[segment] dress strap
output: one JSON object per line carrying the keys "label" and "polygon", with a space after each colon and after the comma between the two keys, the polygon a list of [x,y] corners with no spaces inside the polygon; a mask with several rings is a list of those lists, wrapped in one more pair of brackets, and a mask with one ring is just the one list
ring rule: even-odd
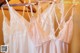
{"label": "dress strap", "polygon": [[54,29],[53,18],[52,20],[54,13],[55,15],[55,7],[56,3],[54,2],[53,2],[50,9],[49,8],[50,11],[48,12],[52,14],[49,15],[50,24],[51,28],[50,26],[50,37],[51,39],[55,39],[56,38],[54,33]]}
{"label": "dress strap", "polygon": [[74,3],[71,8],[72,8],[71,16],[70,16],[69,20],[70,22],[73,18],[74,12],[74,5],[75,7]]}
{"label": "dress strap", "polygon": [[3,16],[5,18],[6,17],[4,13],[3,7],[1,7]]}
{"label": "dress strap", "polygon": [[[40,14],[41,14],[41,3],[40,2],[38,2],[38,10],[37,11],[39,12],[37,13],[38,18],[40,18]],[[39,20],[39,19],[38,19]]]}
{"label": "dress strap", "polygon": [[[31,15],[32,16],[34,16],[33,9],[32,10],[32,5],[30,5]],[[29,0],[29,3],[31,3],[31,0]]]}
{"label": "dress strap", "polygon": [[10,6],[7,0],[5,0],[8,6],[9,9]]}
{"label": "dress strap", "polygon": [[[61,31],[61,27],[62,23],[61,24],[63,17],[64,19],[64,5],[63,0],[61,0],[59,4],[58,5],[59,10],[60,8],[61,18],[60,23],[58,22],[58,18],[55,11],[54,10],[56,21],[57,21],[58,27],[55,31],[55,34],[59,28]],[[65,20],[62,21],[65,22]]]}
{"label": "dress strap", "polygon": [[[25,10],[25,6],[23,6],[23,11],[22,16],[24,17]],[[24,0],[24,4],[25,2],[25,0]]]}
{"label": "dress strap", "polygon": [[[60,26],[63,22],[65,18],[68,13],[73,7],[75,5],[72,5],[68,10],[66,14],[60,23],[60,24],[57,28],[55,32],[56,34],[56,32],[59,28]],[[71,16],[68,21],[69,21],[73,18]],[[73,16],[73,13],[72,14]]]}

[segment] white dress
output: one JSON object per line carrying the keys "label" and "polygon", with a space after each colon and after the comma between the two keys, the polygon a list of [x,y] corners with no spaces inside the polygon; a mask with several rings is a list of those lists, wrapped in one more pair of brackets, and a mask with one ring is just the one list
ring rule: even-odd
{"label": "white dress", "polygon": [[[9,49],[8,53],[68,53],[68,44],[71,38],[72,31],[73,27],[72,16],[72,14],[70,18],[66,23],[64,19],[63,22],[64,20],[64,24],[60,23],[57,22],[59,27],[60,28],[59,24],[60,25],[64,26],[63,27],[63,29],[62,27],[57,37],[55,35],[54,27],[55,11],[55,4],[54,2],[41,14],[39,19],[35,19],[32,17],[30,22],[29,22],[22,16],[15,11],[12,7],[8,6],[9,7],[10,17],[10,25],[8,25],[8,23],[5,18],[3,21],[3,29],[4,39],[8,39],[3,41],[6,43],[4,44],[8,44],[9,48]],[[62,4],[61,7],[59,7],[61,11],[62,14],[63,15],[63,11],[63,10],[65,10],[60,8],[64,6]],[[62,17],[61,21],[63,18],[63,16]],[[6,30],[9,29],[9,31]],[[5,33],[8,32],[10,33]],[[57,19],[55,20],[57,21]],[[8,37],[5,37],[6,36]]]}

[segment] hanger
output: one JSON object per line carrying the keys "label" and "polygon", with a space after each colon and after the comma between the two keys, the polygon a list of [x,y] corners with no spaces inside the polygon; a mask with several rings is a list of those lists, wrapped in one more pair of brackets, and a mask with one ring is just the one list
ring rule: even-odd
{"label": "hanger", "polygon": [[[52,1],[36,1],[38,2],[30,3],[23,3],[13,4],[9,4],[9,5],[14,7],[15,6],[25,6],[29,9],[28,12],[32,12],[30,10],[30,5],[34,6],[32,5],[38,5],[39,2],[43,3],[50,2],[48,3],[52,4]],[[36,13],[36,10],[33,6],[32,8],[34,13]],[[7,7],[7,4],[3,4],[2,7]],[[22,11],[24,10],[18,9],[14,9],[17,11]],[[4,8],[4,10],[9,10],[6,8]],[[25,12],[27,12],[26,9]]]}
{"label": "hanger", "polygon": [[[6,1],[4,0],[0,0],[0,7],[4,4],[6,4]],[[7,1],[9,2],[10,0]]]}
{"label": "hanger", "polygon": [[[9,4],[9,5],[14,7],[17,6],[26,6],[28,9],[30,9],[29,6],[30,5],[36,4],[34,3],[20,3],[18,4]],[[23,11],[22,9],[14,9],[17,11]],[[7,7],[7,4],[3,4],[5,5],[2,5],[2,7]],[[33,12],[36,13],[36,10],[34,8]],[[4,8],[4,10],[8,10],[8,8]],[[29,10],[28,11],[28,12],[32,12]],[[27,11],[28,10],[25,10],[26,13]]]}

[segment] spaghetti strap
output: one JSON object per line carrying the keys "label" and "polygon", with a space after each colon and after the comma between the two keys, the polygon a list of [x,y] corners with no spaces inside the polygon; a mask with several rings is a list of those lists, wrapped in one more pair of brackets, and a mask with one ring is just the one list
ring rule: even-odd
{"label": "spaghetti strap", "polygon": [[[56,30],[55,29],[55,34],[56,32],[59,28],[62,23],[65,19],[64,19],[68,13],[73,7],[73,4],[68,10],[66,14],[61,20],[60,25],[59,24]],[[73,18],[71,16],[69,20]]]}
{"label": "spaghetti strap", "polygon": [[6,17],[4,13],[3,7],[1,7],[2,12],[3,16],[3,26],[2,27],[4,28],[2,28],[4,40],[4,44],[7,45],[9,45],[10,42],[9,41],[10,36],[9,38],[10,34],[10,28],[9,21]]}
{"label": "spaghetti strap", "polygon": [[[32,18],[34,16],[33,12],[32,5],[30,5],[31,14]],[[31,3],[31,0],[29,0],[29,3]]]}
{"label": "spaghetti strap", "polygon": [[42,3],[38,2],[38,8],[37,12],[38,10],[37,15],[37,21],[40,21],[41,17],[40,19],[41,9],[41,4]]}
{"label": "spaghetti strap", "polygon": [[3,7],[1,7],[2,13],[3,14],[3,18],[5,18],[5,16],[4,12]]}
{"label": "spaghetti strap", "polygon": [[25,6],[23,6],[23,11],[22,16],[24,17],[25,10]]}
{"label": "spaghetti strap", "polygon": [[9,6],[8,0],[5,0],[7,4],[9,9],[10,9],[10,4]]}
{"label": "spaghetti strap", "polygon": [[[59,32],[58,37],[58,39],[67,43],[69,43],[71,40],[72,36],[73,24],[72,17],[73,19],[73,9],[75,8],[71,8],[74,6],[72,5],[68,11],[71,9],[72,9],[71,15],[69,19],[64,25],[63,29]],[[67,35],[64,35],[65,34]]]}

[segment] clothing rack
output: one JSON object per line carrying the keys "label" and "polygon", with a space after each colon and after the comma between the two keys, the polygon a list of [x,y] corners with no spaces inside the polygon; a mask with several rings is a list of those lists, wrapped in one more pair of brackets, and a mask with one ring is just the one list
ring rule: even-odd
{"label": "clothing rack", "polygon": [[[30,3],[25,3],[13,4],[9,4],[9,5],[14,7],[15,6],[26,6],[29,10],[30,8],[28,7],[31,5],[38,5],[39,2],[42,2],[40,3],[45,3],[49,2],[51,5],[53,1],[39,1],[38,2]],[[5,5],[2,5],[2,7],[7,7],[7,4],[3,4]],[[24,10],[18,9],[14,9],[17,11],[22,11]],[[36,11],[33,7],[33,12],[36,13]],[[4,10],[8,10],[8,8],[4,8]],[[32,11],[28,10],[28,12],[30,12]],[[27,12],[27,10],[24,11]]]}
{"label": "clothing rack", "polygon": [[[31,4],[29,3],[20,3],[18,4],[9,4],[9,5],[14,7],[17,6],[24,6],[28,7],[28,9],[30,8],[27,6],[32,5],[30,4],[35,5],[37,4],[35,3],[31,3]],[[23,11],[22,9],[14,9],[17,11]],[[7,7],[7,4],[3,5],[1,6],[3,7]],[[36,12],[34,8],[33,10],[34,14]],[[8,10],[8,8],[4,8],[4,10]],[[32,12],[29,10],[28,11],[28,12]],[[25,10],[26,13],[27,11],[28,10]]]}
{"label": "clothing rack", "polygon": [[[8,4],[11,6],[28,6],[32,4],[32,5],[36,5],[36,3],[21,3],[17,4]],[[8,5],[6,4],[4,5],[2,5],[2,7],[6,7]]]}
{"label": "clothing rack", "polygon": [[[39,2],[40,2],[43,3],[48,3],[52,4],[52,2],[58,3],[56,1],[38,1],[38,2],[30,3],[23,3],[13,4],[9,4],[9,5],[14,7],[15,6],[25,6],[29,9],[28,12],[32,12],[31,11],[29,6],[32,5],[38,5]],[[2,5],[2,7],[7,7],[7,4],[3,4],[5,5]],[[36,9],[32,8],[34,13],[36,13]],[[18,9],[14,9],[17,11],[22,11],[24,10]],[[4,8],[4,10],[8,10],[8,8]],[[27,12],[27,10],[24,11]],[[75,5],[74,4],[74,6],[75,6]]]}
{"label": "clothing rack", "polygon": [[[51,4],[53,1],[39,1],[38,2],[30,3],[25,3],[13,4],[8,4],[11,6],[25,6],[34,5],[38,5],[39,2],[41,2],[42,3],[46,3],[47,2]],[[8,5],[6,4],[4,5],[1,6],[4,7]]]}

